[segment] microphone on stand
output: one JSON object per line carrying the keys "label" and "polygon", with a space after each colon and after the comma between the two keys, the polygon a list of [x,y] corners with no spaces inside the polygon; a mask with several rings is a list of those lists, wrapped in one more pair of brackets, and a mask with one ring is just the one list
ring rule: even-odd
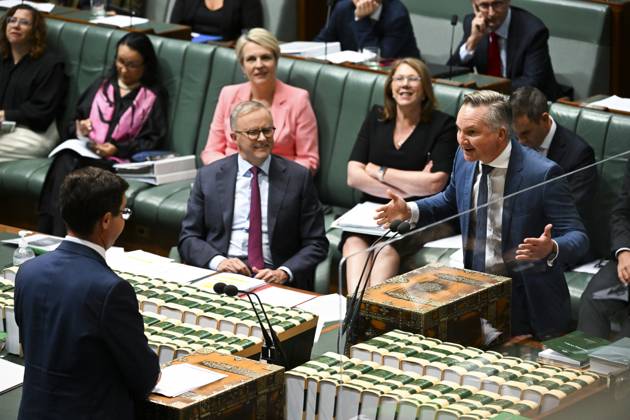
{"label": "microphone on stand", "polygon": [[[332,10],[336,2],[336,0],[327,0],[327,14],[325,26],[326,30],[328,28],[330,21]],[[325,52],[324,56],[326,61],[328,60],[327,47],[328,41],[326,40],[324,41],[325,47]]]}
{"label": "microphone on stand", "polygon": [[[288,362],[280,342],[279,338],[274,330],[263,306],[262,302],[257,294],[249,291],[239,290],[235,285],[227,285],[222,282],[218,282],[213,286],[213,290],[218,294],[224,294],[233,297],[241,293],[246,295],[252,307],[257,319],[262,332],[265,343],[261,358],[271,363],[284,366]],[[255,296],[259,303],[268,326],[269,332],[266,329],[258,311],[250,295]],[[279,353],[278,355],[275,350]]]}
{"label": "microphone on stand", "polygon": [[[369,283],[369,279],[371,274],[372,268],[378,254],[383,248],[381,248],[375,252],[374,246],[380,242],[391,232],[395,233],[390,239],[394,238],[400,234],[405,234],[410,230],[411,226],[407,221],[393,220],[390,224],[389,229],[374,242],[371,246],[372,250],[369,252],[362,270],[359,281],[348,306],[345,318],[342,324],[342,332],[345,332],[353,323],[359,311],[360,305],[363,299],[364,293]],[[370,265],[370,269],[365,277],[365,281],[363,281],[365,271],[368,265]]]}
{"label": "microphone on stand", "polygon": [[449,77],[448,75],[449,81],[452,77],[452,70],[453,64],[452,57],[453,55],[454,37],[455,28],[457,24],[458,20],[458,15],[453,14],[451,18],[450,23],[452,27],[451,32],[450,50],[449,59]]}

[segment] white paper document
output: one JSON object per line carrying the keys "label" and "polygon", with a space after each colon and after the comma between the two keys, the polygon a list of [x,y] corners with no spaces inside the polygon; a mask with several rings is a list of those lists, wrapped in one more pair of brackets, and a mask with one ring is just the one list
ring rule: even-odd
{"label": "white paper document", "polygon": [[218,273],[194,283],[194,286],[213,292],[213,288],[216,283],[221,282],[227,284],[236,286],[240,290],[251,291],[267,284],[265,281],[245,276],[240,274],[223,272],[224,273]]}
{"label": "white paper document", "polygon": [[345,51],[340,51],[331,53],[318,55],[316,58],[322,60],[326,60],[334,64],[338,64],[346,62],[355,63],[361,63],[369,60],[374,58],[376,54],[368,52],[360,52],[348,50],[343,50]]}
{"label": "white paper document", "polygon": [[426,248],[433,248],[456,249],[460,249],[462,246],[462,239],[461,235],[456,235],[449,237],[443,238],[425,243],[424,246]]}
{"label": "white paper document", "polygon": [[[63,238],[55,236],[42,234],[34,234],[23,237],[26,242],[26,245],[39,253],[43,253],[51,251],[57,248],[63,240]],[[3,243],[15,245],[19,245],[21,238],[16,238],[12,239],[2,240]]]}
{"label": "white paper document", "polygon": [[161,371],[161,376],[160,380],[153,390],[153,392],[169,397],[175,397],[184,393],[220,380],[228,376],[220,373],[201,367],[185,363],[181,363],[168,366]]}
{"label": "white paper document", "polygon": [[328,295],[320,296],[298,305],[297,307],[308,312],[315,313],[318,317],[318,323],[314,339],[314,343],[318,341],[324,325],[329,322],[340,321],[345,318],[347,301],[346,297],[339,294],[330,294]]}
{"label": "white paper document", "polygon": [[56,4],[50,3],[37,3],[28,1],[14,0],[2,0],[0,3],[0,8],[10,8],[17,5],[22,4],[26,4],[31,6],[37,10],[44,13],[50,13],[54,8]]}
{"label": "white paper document", "polygon": [[107,25],[119,27],[121,28],[135,26],[147,23],[149,19],[138,17],[133,17],[121,15],[117,15],[111,16],[102,17],[90,20],[90,23]]}
{"label": "white paper document", "polygon": [[627,112],[630,112],[630,98],[624,98],[614,95],[607,98],[587,104],[587,107],[602,107],[606,108],[610,110],[615,110]]}
{"label": "white paper document", "polygon": [[339,42],[329,42],[299,41],[280,44],[280,49],[282,54],[287,54],[308,57],[317,57],[326,54],[332,54],[340,51],[341,50]]}
{"label": "white paper document", "polygon": [[[382,206],[382,204],[371,202],[364,202],[356,205],[351,209],[333,222],[330,227],[341,229],[347,231],[366,234],[379,236],[386,232],[386,229],[379,226],[374,218],[377,208]],[[393,235],[393,233],[389,233],[388,236]]]}
{"label": "white paper document", "polygon": [[0,358],[0,394],[1,394],[22,385],[23,381],[24,373],[24,367],[20,365],[16,364]]}
{"label": "white paper document", "polygon": [[262,302],[275,306],[292,307],[296,306],[312,299],[316,296],[315,295],[287,289],[270,285],[269,286],[256,291]]}
{"label": "white paper document", "polygon": [[596,260],[589,262],[580,266],[576,267],[571,271],[584,273],[591,274],[595,274],[608,263],[608,260]]}
{"label": "white paper document", "polygon": [[96,159],[100,159],[100,157],[89,148],[88,145],[89,140],[85,139],[71,139],[65,141],[56,147],[49,153],[48,158],[52,157],[61,151],[68,149],[73,151],[84,157]]}

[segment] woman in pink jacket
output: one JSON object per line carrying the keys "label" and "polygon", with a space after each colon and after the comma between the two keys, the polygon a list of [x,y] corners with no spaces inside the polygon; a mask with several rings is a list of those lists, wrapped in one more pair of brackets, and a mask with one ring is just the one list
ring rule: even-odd
{"label": "woman in pink jacket", "polygon": [[294,161],[304,166],[314,173],[319,166],[318,135],[316,119],[306,90],[285,84],[276,78],[276,68],[280,54],[280,50],[277,39],[268,31],[262,28],[253,28],[238,39],[235,49],[243,71],[249,81],[241,84],[225,86],[221,91],[210,128],[207,144],[201,155],[202,160],[206,165],[214,161],[237,152],[236,143],[231,139],[229,117],[232,110],[242,101],[255,100],[263,103],[271,109],[275,129],[273,153]]}

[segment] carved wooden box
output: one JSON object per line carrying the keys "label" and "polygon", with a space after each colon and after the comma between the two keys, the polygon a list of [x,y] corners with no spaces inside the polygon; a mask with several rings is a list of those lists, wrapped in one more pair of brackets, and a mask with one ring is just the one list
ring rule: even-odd
{"label": "carved wooden box", "polygon": [[379,285],[366,289],[358,318],[349,333],[348,344],[355,344],[377,336],[394,329],[399,329],[469,346],[485,347],[484,337],[489,337],[488,328],[482,328],[482,319],[486,320],[493,328],[503,333],[491,343],[498,344],[506,340],[510,335],[511,279],[463,269],[452,268],[437,264],[432,264],[392,278]]}

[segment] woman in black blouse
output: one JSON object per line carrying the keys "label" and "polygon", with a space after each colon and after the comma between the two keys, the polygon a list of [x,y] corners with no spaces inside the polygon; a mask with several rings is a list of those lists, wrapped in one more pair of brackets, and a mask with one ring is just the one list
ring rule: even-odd
{"label": "woman in black blouse", "polygon": [[[394,63],[386,79],[384,107],[375,106],[368,115],[360,131],[348,163],[348,185],[363,192],[363,201],[382,203],[388,202],[388,190],[410,199],[432,195],[442,191],[447,184],[457,146],[455,125],[452,117],[435,109],[436,101],[433,93],[429,71],[423,62],[414,58],[405,58]],[[379,252],[370,277],[370,285],[375,285],[397,274],[400,260],[400,251],[388,245]],[[344,257],[369,247],[375,238],[367,235],[345,234],[342,248]],[[348,292],[353,292],[357,285],[365,260],[365,252],[348,259],[347,265]]]}
{"label": "woman in black blouse", "polygon": [[181,24],[191,26],[193,32],[209,35],[219,36],[225,41],[235,40],[247,29],[263,26],[263,17],[261,1],[257,0],[176,0],[171,17],[171,23]]}
{"label": "woman in black blouse", "polygon": [[132,155],[140,151],[158,148],[163,142],[167,133],[167,101],[165,92],[157,80],[158,66],[157,59],[151,42],[145,34],[131,32],[124,36],[117,45],[115,62],[105,78],[99,78],[81,95],[77,107],[76,115],[69,128],[68,138],[85,140],[88,147],[97,156],[85,157],[70,149],[63,150],[57,154],[48,172],[40,198],[38,231],[61,236],[65,233],[65,226],[55,205],[61,184],[66,175],[73,170],[87,166],[97,166],[111,170],[115,163],[129,161]]}
{"label": "woman in black blouse", "polygon": [[0,118],[3,128],[0,134],[0,162],[20,159],[46,157],[59,138],[55,120],[62,108],[67,86],[63,60],[46,47],[46,26],[43,16],[31,6],[24,4],[10,8],[1,20],[0,45]]}

